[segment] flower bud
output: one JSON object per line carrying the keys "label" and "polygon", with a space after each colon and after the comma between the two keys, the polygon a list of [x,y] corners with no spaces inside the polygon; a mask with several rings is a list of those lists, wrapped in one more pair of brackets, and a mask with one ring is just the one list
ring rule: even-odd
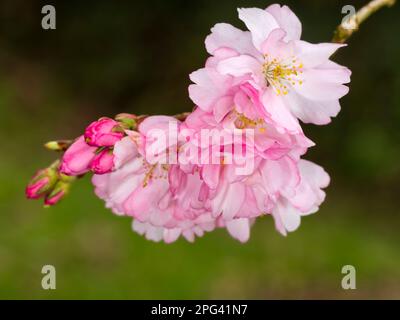
{"label": "flower bud", "polygon": [[96,155],[91,164],[91,170],[96,174],[104,174],[112,171],[114,164],[114,156],[112,150],[111,150],[107,148],[103,150],[102,150],[98,153]]}
{"label": "flower bud", "polygon": [[26,188],[25,192],[28,199],[38,199],[45,195],[49,190],[53,187],[57,180],[57,172],[54,168],[50,167],[45,169],[39,170],[31,180]]}
{"label": "flower bud", "polygon": [[67,150],[70,145],[71,145],[72,141],[66,140],[60,140],[56,141],[51,141],[47,142],[44,146],[49,150],[54,151],[63,151]]}
{"label": "flower bud", "polygon": [[116,114],[115,120],[125,129],[132,130],[136,130],[137,126],[137,120],[139,118],[135,115],[126,113],[122,113],[117,115]]}
{"label": "flower bud", "polygon": [[86,129],[84,134],[86,143],[92,146],[103,147],[110,147],[115,146],[113,145],[124,137],[124,131],[115,120],[108,118],[104,117],[90,124]]}
{"label": "flower bud", "polygon": [[63,156],[60,168],[60,173],[71,176],[75,176],[83,174],[90,170],[90,165],[96,154],[97,147],[89,146],[85,141],[84,136],[80,136],[67,150]]}
{"label": "flower bud", "polygon": [[71,184],[60,180],[55,184],[54,188],[51,192],[46,195],[44,203],[45,203],[45,206],[52,206],[59,202],[68,192]]}

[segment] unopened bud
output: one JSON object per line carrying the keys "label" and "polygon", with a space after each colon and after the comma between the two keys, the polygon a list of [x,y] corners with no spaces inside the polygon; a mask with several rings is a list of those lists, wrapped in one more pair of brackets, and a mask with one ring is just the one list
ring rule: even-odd
{"label": "unopened bud", "polygon": [[46,195],[44,203],[45,203],[45,207],[53,206],[54,205],[60,201],[68,192],[70,188],[70,183],[59,180],[55,185],[54,188],[51,192]]}
{"label": "unopened bud", "polygon": [[113,168],[114,164],[114,158],[113,151],[110,149],[105,148],[97,153],[91,164],[91,170],[96,174],[103,174],[111,172]]}
{"label": "unopened bud", "polygon": [[50,167],[49,168],[43,169],[38,171],[31,180],[26,188],[25,192],[27,198],[32,199],[36,199],[40,198],[45,195],[48,191],[52,189],[55,184],[57,180],[57,169]]}
{"label": "unopened bud", "polygon": [[124,129],[131,130],[136,130],[138,125],[146,116],[137,116],[133,114],[123,113],[116,115],[115,120],[120,123],[120,124]]}
{"label": "unopened bud", "polygon": [[44,145],[48,150],[55,151],[64,151],[68,149],[68,148],[72,143],[72,141],[70,140],[58,140],[56,141],[50,141],[44,144],[46,145]]}
{"label": "unopened bud", "polygon": [[84,136],[85,138],[85,142],[91,146],[102,147],[112,147],[117,142],[123,138],[125,134],[123,129],[119,127],[119,123],[111,118],[103,117],[98,120],[93,122],[86,128]]}

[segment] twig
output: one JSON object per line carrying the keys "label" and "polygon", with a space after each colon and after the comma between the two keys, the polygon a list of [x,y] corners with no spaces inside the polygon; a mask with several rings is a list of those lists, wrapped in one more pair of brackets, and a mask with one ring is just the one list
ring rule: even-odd
{"label": "twig", "polygon": [[384,7],[389,7],[393,6],[396,2],[396,0],[373,0],[367,4],[363,7],[356,13],[348,19],[344,20],[337,28],[334,35],[332,42],[340,43],[344,43],[354,32],[358,30],[359,26],[371,15],[380,9]]}

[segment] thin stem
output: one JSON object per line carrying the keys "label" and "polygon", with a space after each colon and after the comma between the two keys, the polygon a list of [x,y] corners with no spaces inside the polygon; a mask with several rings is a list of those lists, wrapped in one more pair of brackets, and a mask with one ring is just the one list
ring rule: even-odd
{"label": "thin stem", "polygon": [[334,34],[332,42],[341,43],[346,42],[354,32],[358,30],[360,25],[371,15],[380,9],[384,7],[389,7],[393,6],[396,2],[396,0],[372,0],[352,16],[348,19],[344,20],[337,28]]}

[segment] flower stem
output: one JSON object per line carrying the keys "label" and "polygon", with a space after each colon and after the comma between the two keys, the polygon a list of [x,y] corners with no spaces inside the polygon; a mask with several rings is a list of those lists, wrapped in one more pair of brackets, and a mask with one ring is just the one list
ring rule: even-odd
{"label": "flower stem", "polygon": [[372,0],[358,11],[352,16],[348,19],[344,20],[337,28],[334,33],[334,38],[333,36],[332,42],[339,43],[343,43],[347,41],[354,32],[358,30],[359,26],[371,15],[380,9],[384,7],[389,7],[393,6],[396,2],[396,0]]}

